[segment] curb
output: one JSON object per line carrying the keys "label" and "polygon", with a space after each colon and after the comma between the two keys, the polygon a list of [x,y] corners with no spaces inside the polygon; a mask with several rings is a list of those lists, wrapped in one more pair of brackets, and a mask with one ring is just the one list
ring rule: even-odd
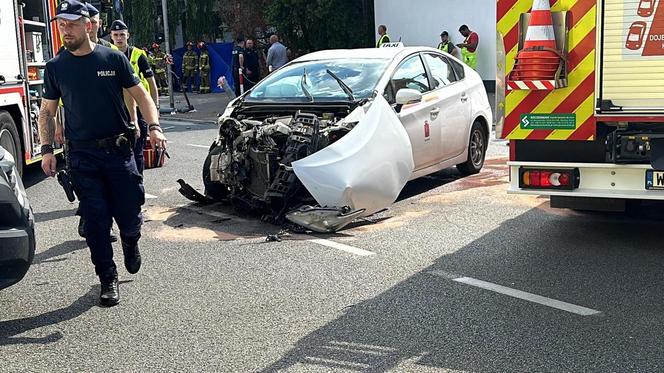
{"label": "curb", "polygon": [[215,125],[217,124],[216,120],[202,119],[185,118],[166,115],[160,115],[160,120],[168,121],[183,122],[193,123],[200,124],[206,124]]}

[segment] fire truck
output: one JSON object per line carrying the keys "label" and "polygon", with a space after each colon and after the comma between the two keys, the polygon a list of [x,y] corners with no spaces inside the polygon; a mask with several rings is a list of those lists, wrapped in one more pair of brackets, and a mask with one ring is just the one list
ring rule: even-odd
{"label": "fire truck", "polygon": [[496,132],[498,137],[509,140],[510,193],[550,196],[551,207],[591,210],[623,211],[630,201],[649,200],[664,200],[664,69],[664,0],[497,0],[497,47]]}
{"label": "fire truck", "polygon": [[37,125],[37,120],[43,87],[43,75],[46,62],[55,55],[58,45],[54,40],[60,40],[54,23],[49,22],[53,15],[56,7],[56,0],[1,0],[0,5],[0,75],[0,145],[12,154],[16,160],[18,170],[22,173],[23,166],[35,163],[41,160],[39,135]]}

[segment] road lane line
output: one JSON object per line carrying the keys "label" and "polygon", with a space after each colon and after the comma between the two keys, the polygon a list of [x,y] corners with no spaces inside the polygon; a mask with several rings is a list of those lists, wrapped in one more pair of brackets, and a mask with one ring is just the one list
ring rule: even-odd
{"label": "road lane line", "polygon": [[592,309],[553,299],[530,293],[510,288],[500,285],[468,277],[459,277],[451,280],[453,281],[480,288],[516,298],[539,304],[568,312],[584,316],[600,315],[603,312]]}
{"label": "road lane line", "polygon": [[209,149],[210,147],[209,145],[205,145],[191,144],[186,144],[189,146],[200,148]]}
{"label": "road lane line", "polygon": [[163,130],[168,130],[176,128],[173,126],[168,126],[170,127],[165,127],[161,129]]}
{"label": "road lane line", "polygon": [[333,248],[359,256],[368,256],[375,255],[375,253],[370,251],[365,250],[326,239],[308,239],[307,241],[328,247]]}

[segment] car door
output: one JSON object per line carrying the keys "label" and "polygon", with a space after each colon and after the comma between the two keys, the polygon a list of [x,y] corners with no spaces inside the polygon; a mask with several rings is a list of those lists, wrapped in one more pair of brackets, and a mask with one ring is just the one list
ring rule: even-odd
{"label": "car door", "polygon": [[[431,90],[428,74],[420,55],[416,54],[406,57],[395,70],[389,83],[385,90],[385,98],[397,112],[398,117],[405,129],[411,141],[415,171],[432,165],[440,161],[439,157],[440,149],[440,129],[432,124],[432,117],[439,117],[439,109],[435,102],[430,101],[427,95]],[[396,104],[396,95],[399,90],[405,88],[414,89],[425,95],[421,102],[401,106]]]}
{"label": "car door", "polygon": [[464,80],[457,75],[451,61],[443,55],[426,52],[423,56],[432,78],[433,90],[431,98],[440,112],[431,125],[440,130],[439,156],[441,161],[447,160],[459,155],[463,152],[467,144],[470,124],[471,107]]}

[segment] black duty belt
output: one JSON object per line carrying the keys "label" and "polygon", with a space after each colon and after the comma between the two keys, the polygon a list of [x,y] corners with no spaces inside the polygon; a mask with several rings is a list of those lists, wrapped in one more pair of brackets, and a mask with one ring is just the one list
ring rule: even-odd
{"label": "black duty belt", "polygon": [[120,134],[118,135],[102,139],[88,140],[67,140],[67,144],[70,150],[79,149],[111,149],[119,147],[122,140],[128,140],[124,134]]}

